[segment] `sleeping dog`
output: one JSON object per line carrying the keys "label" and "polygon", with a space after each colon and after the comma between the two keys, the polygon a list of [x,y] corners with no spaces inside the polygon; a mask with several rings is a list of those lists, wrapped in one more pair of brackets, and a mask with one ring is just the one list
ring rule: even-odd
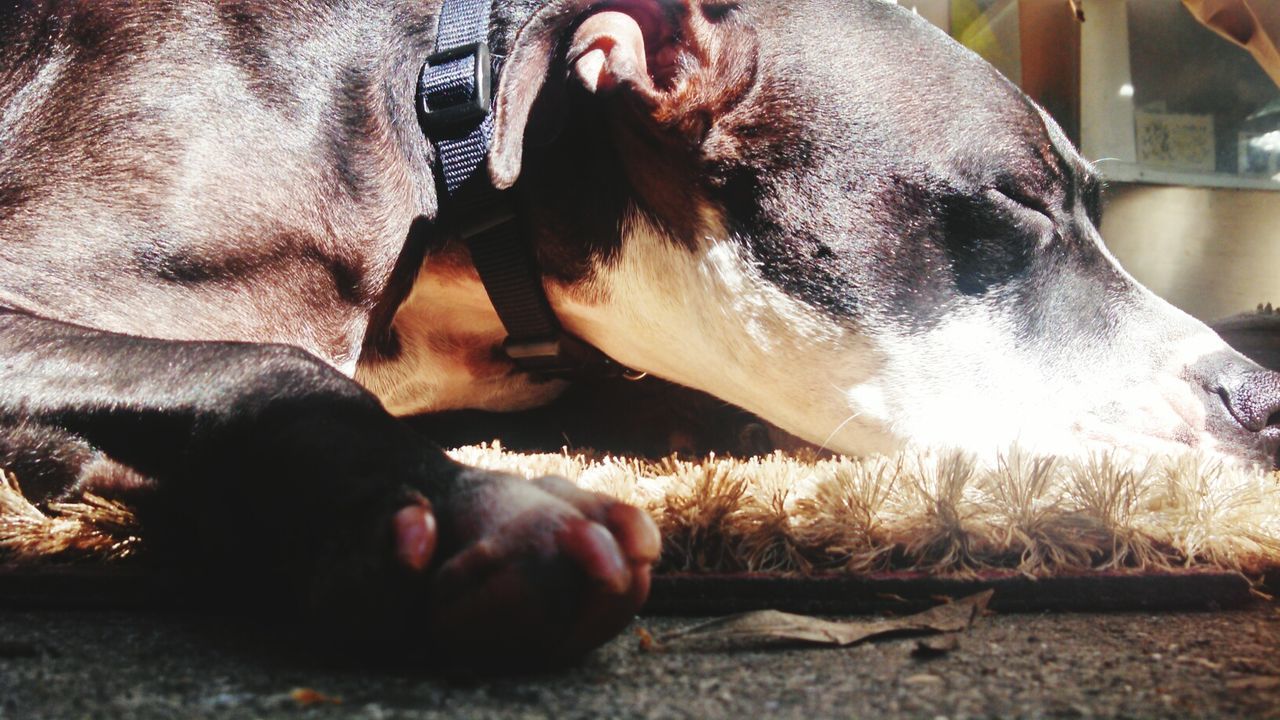
{"label": "sleeping dog", "polygon": [[[460,407],[511,410],[548,402],[565,384],[517,364],[467,244],[438,220],[448,200],[418,83],[438,51],[440,0],[103,2],[99,0],[20,0],[0,6],[0,403],[3,463],[45,497],[79,489],[131,497],[154,533],[215,569],[268,580],[324,617],[395,645],[485,656],[571,658],[618,632],[643,602],[660,539],[642,512],[551,478],[529,483],[456,465],[394,416]],[[500,69],[488,115],[484,184],[511,202],[549,310],[565,331],[627,367],[699,389],[759,414],[789,432],[842,453],[873,453],[912,443],[957,446],[985,456],[1013,442],[1048,453],[1102,446],[1148,452],[1191,448],[1244,462],[1271,463],[1280,442],[1280,379],[1232,352],[1212,331],[1153,296],[1122,271],[1098,237],[1100,180],[1044,112],[983,62],[911,14],[881,0],[504,0],[488,11],[488,45]]]}

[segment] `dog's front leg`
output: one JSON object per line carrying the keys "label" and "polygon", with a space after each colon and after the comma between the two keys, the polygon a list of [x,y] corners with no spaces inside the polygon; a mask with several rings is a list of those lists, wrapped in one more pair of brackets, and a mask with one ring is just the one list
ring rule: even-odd
{"label": "dog's front leg", "polygon": [[[386,412],[371,394],[322,362],[297,348],[237,343],[175,342],[110,334],[15,313],[0,314],[0,406],[10,445],[30,427],[48,427],[134,469],[147,480],[130,484],[146,526],[174,552],[193,553],[231,577],[269,583],[336,623],[415,648],[428,639],[479,662],[572,657],[607,639],[627,622],[647,594],[649,568],[659,543],[652,522],[639,511],[551,478],[530,482],[457,465]],[[83,477],[89,489],[110,492],[119,487],[94,487],[95,477]]]}

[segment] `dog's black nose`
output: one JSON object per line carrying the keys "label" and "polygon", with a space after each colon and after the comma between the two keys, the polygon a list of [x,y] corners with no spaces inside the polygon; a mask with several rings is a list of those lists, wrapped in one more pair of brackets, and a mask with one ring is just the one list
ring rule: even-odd
{"label": "dog's black nose", "polygon": [[1270,426],[1280,426],[1280,373],[1257,369],[1231,375],[1219,384],[1218,393],[1231,414],[1240,425],[1251,432],[1261,432]]}

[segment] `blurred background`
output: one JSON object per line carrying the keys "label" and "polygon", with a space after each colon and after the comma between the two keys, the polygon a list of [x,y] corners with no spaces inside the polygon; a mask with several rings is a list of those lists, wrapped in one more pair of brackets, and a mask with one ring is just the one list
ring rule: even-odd
{"label": "blurred background", "polygon": [[1108,180],[1107,208],[1102,231],[1108,245],[1131,273],[1155,292],[1207,323],[1254,309],[1265,301],[1280,305],[1280,44],[1280,0],[898,0],[986,58],[1054,115],[1067,133]]}

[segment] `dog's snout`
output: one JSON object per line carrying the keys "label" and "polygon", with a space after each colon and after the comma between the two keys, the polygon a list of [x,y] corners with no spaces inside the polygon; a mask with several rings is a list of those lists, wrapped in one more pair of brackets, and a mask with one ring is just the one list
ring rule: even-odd
{"label": "dog's snout", "polygon": [[1269,371],[1235,351],[1225,350],[1203,356],[1188,368],[1186,379],[1199,386],[1206,406],[1205,430],[1212,436],[1215,446],[1227,453],[1260,464],[1280,468],[1280,372]]}
{"label": "dog's snout", "polygon": [[1271,426],[1280,426],[1280,373],[1259,369],[1232,374],[1219,383],[1217,391],[1233,418],[1243,427],[1252,432],[1261,432]]}

